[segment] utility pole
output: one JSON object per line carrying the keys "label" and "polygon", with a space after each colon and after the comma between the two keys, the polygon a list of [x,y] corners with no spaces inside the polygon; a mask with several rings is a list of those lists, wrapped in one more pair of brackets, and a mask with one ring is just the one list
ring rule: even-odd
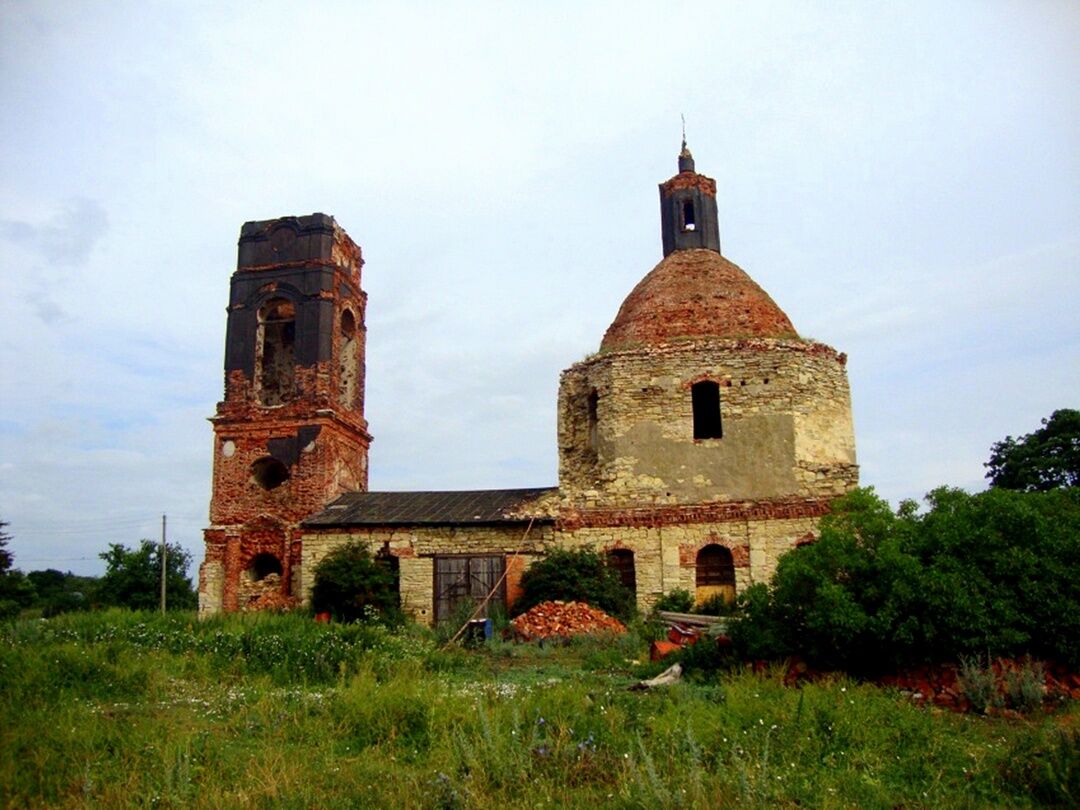
{"label": "utility pole", "polygon": [[167,552],[166,537],[166,515],[162,514],[162,531],[160,555],[161,559],[160,599],[161,612],[164,615],[166,611],[166,569]]}

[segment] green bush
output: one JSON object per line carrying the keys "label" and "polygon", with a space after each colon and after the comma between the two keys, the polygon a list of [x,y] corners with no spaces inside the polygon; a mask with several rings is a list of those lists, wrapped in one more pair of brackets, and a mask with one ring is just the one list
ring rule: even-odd
{"label": "green bush", "polygon": [[587,549],[575,550],[553,549],[544,558],[532,564],[524,573],[521,581],[522,595],[515,603],[513,608],[515,615],[525,612],[536,605],[548,600],[581,601],[626,621],[632,617],[636,608],[634,595],[622,583],[617,572],[613,570],[599,554]]}
{"label": "green bush", "polygon": [[728,602],[723,594],[716,594],[706,599],[700,604],[692,606],[692,612],[700,615],[709,616],[724,616],[731,615],[734,611],[734,604]]}
{"label": "green bush", "polygon": [[745,615],[732,634],[738,650],[749,658],[800,653],[817,665],[862,673],[931,661],[956,661],[962,656],[988,654],[993,657],[1029,654],[1077,667],[1080,661],[1080,494],[1075,488],[1042,493],[1023,493],[997,489],[974,495],[941,488],[927,495],[929,510],[920,516],[912,502],[905,502],[896,513],[869,489],[856,490],[835,503],[831,514],[822,519],[820,540],[782,556],[768,590],[750,589],[739,600]]}
{"label": "green bush", "polygon": [[361,621],[373,619],[396,624],[401,619],[398,577],[389,560],[373,558],[364,543],[351,542],[327,554],[316,567],[311,602],[314,612],[330,612],[335,619],[342,621]]}
{"label": "green bush", "polygon": [[958,684],[963,695],[970,702],[973,709],[984,714],[991,708],[999,708],[1003,706],[1004,702],[998,688],[997,678],[993,668],[988,660],[985,664],[978,658],[965,657],[961,658],[958,676]]}
{"label": "green bush", "polygon": [[730,646],[721,646],[716,639],[704,634],[696,643],[686,645],[678,652],[678,661],[682,666],[684,674],[692,681],[710,681],[732,668],[738,662]]}
{"label": "green bush", "polygon": [[672,612],[683,613],[688,613],[694,608],[694,599],[690,592],[686,589],[675,589],[664,594],[655,602],[654,609]]}
{"label": "green bush", "polygon": [[1044,665],[1040,662],[1033,661],[1029,658],[1024,661],[1018,669],[1010,669],[1003,673],[1002,684],[1007,705],[1021,713],[1029,713],[1041,708],[1046,694]]}
{"label": "green bush", "polygon": [[772,605],[769,587],[763,583],[756,583],[740,593],[737,599],[740,620],[732,623],[729,632],[734,648],[742,658],[753,660],[774,660],[788,656],[792,652],[787,639],[787,633],[782,620]]}

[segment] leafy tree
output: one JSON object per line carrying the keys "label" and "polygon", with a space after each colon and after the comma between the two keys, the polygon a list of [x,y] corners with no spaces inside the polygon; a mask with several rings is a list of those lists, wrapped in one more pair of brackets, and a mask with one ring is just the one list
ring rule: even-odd
{"label": "leafy tree", "polygon": [[0,520],[0,574],[5,574],[10,570],[13,563],[13,557],[11,553],[7,548],[7,544],[13,538],[4,529],[9,525],[7,522]]}
{"label": "leafy tree", "polygon": [[[136,549],[130,549],[121,544],[110,544],[109,550],[98,555],[106,562],[106,572],[99,582],[95,596],[102,604],[106,605],[148,610],[158,608],[160,604],[160,583],[161,573],[160,544],[143,538]],[[197,606],[197,596],[186,574],[191,562],[191,555],[178,544],[167,543],[166,573],[167,607],[171,609],[191,609]]]}
{"label": "leafy tree", "polygon": [[1080,410],[1060,409],[1042,420],[1043,427],[1018,439],[1009,436],[992,446],[990,461],[985,465],[988,469],[986,476],[994,487],[1026,491],[1044,491],[1056,488],[1077,486],[1080,482]]}
{"label": "leafy tree", "polygon": [[625,621],[632,617],[636,607],[634,595],[622,584],[619,574],[597,553],[588,549],[573,550],[553,549],[544,558],[533,563],[524,573],[521,580],[522,596],[514,603],[513,612],[518,615],[545,601],[556,600],[585,602]]}
{"label": "leafy tree", "polygon": [[931,509],[919,521],[913,549],[925,566],[924,604],[927,654],[935,659],[983,653],[1014,655],[1029,653],[1076,665],[1080,662],[1080,489],[1069,489],[1032,493],[995,489],[975,495],[944,487],[927,496]]}
{"label": "leafy tree", "polygon": [[97,579],[93,577],[78,576],[70,572],[64,573],[54,569],[30,571],[27,576],[37,595],[33,606],[41,608],[43,616],[47,618],[61,613],[86,609],[90,606],[90,596],[97,590]]}
{"label": "leafy tree", "polygon": [[909,501],[895,513],[869,489],[854,491],[835,503],[833,513],[822,520],[820,540],[784,555],[768,588],[751,588],[739,598],[745,618],[733,628],[733,642],[745,656],[774,658],[798,652],[819,665],[868,672],[928,661],[957,660],[961,655],[1034,655],[1080,665],[1080,488],[1041,493],[1023,493],[997,489],[975,495],[944,487],[927,495],[928,511],[920,516]]}
{"label": "leafy tree", "polygon": [[15,617],[21,608],[32,603],[34,596],[33,586],[27,581],[21,571],[12,568],[13,562],[13,556],[6,546],[12,537],[3,530],[9,524],[0,520],[0,619]]}
{"label": "leafy tree", "polygon": [[381,620],[395,622],[400,619],[400,607],[398,577],[390,559],[373,558],[366,545],[360,542],[351,542],[331,552],[319,562],[315,570],[315,579],[312,595],[312,607],[315,612],[328,612],[340,621],[359,621],[369,619],[372,609]]}
{"label": "leafy tree", "polygon": [[797,548],[780,559],[767,596],[760,589],[744,594],[741,601],[750,619],[735,628],[733,640],[740,648],[761,658],[798,652],[822,666],[856,669],[873,668],[905,654],[919,616],[912,614],[912,595],[917,593],[918,561],[912,558],[903,541],[908,535],[905,517],[894,515],[888,503],[876,496],[871,489],[859,489],[837,501],[831,514],[822,520],[820,537],[815,543]]}

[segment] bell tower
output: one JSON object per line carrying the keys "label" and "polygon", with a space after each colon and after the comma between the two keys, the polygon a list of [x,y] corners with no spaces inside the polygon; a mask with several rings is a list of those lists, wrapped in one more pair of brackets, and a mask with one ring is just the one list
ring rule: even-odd
{"label": "bell tower", "polygon": [[366,490],[370,436],[364,414],[366,296],[361,287],[362,252],[331,216],[320,214],[244,223],[240,232],[237,268],[231,279],[225,350],[225,395],[210,420],[214,431],[213,478],[209,528],[205,530],[206,556],[200,572],[200,613],[289,604],[298,594],[300,557],[299,522],[345,491]]}
{"label": "bell tower", "polygon": [[694,160],[684,138],[678,160],[679,173],[660,185],[661,221],[663,253],[665,257],[677,250],[694,249],[708,249],[720,254],[720,246],[715,181],[711,178],[696,173]]}

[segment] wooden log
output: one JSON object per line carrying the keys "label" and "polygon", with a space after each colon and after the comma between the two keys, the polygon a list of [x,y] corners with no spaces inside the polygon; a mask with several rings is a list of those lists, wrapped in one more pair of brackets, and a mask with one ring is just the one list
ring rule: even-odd
{"label": "wooden log", "polygon": [[690,614],[667,611],[656,611],[657,615],[666,623],[673,623],[694,626],[707,626],[725,621],[728,617],[709,616],[696,614]]}

